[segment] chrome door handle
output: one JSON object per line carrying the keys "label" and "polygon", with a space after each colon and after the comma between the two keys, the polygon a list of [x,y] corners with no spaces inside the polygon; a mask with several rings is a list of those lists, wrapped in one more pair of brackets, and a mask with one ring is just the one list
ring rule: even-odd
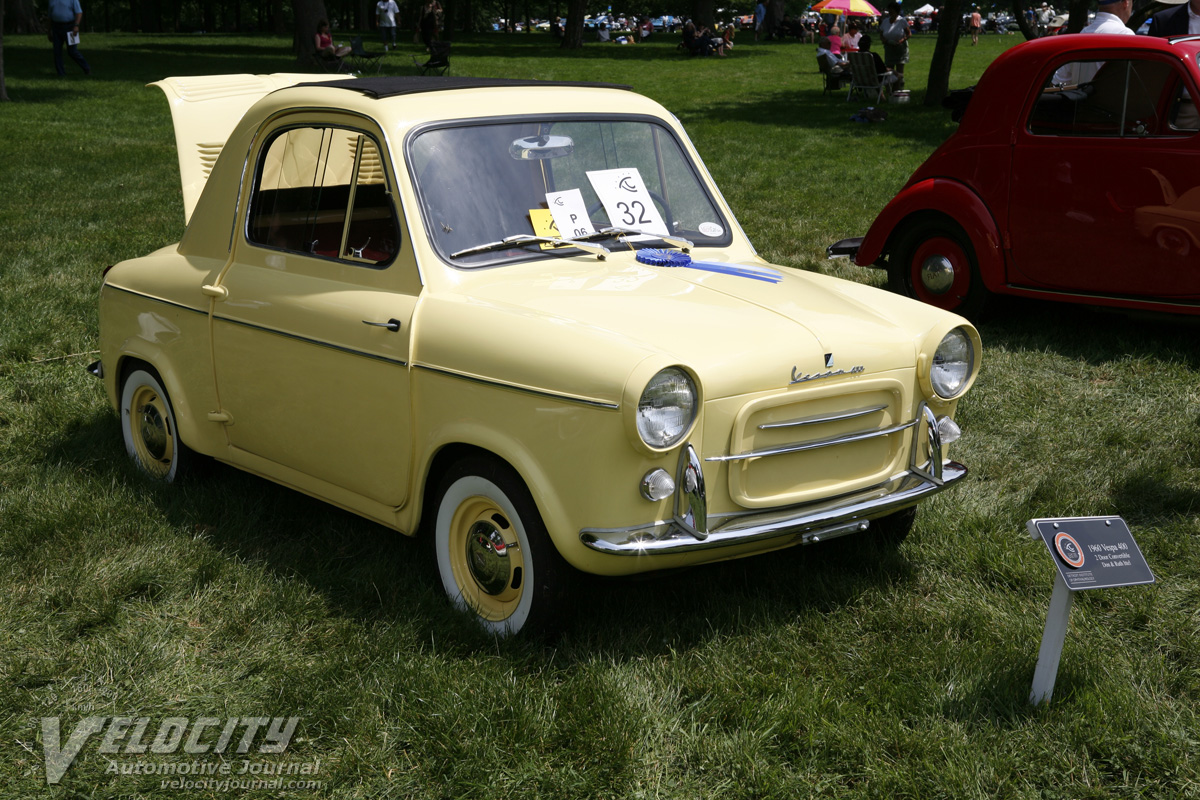
{"label": "chrome door handle", "polygon": [[374,322],[366,320],[362,320],[363,324],[371,326],[386,328],[389,332],[398,332],[401,328],[401,321],[392,317],[386,322]]}

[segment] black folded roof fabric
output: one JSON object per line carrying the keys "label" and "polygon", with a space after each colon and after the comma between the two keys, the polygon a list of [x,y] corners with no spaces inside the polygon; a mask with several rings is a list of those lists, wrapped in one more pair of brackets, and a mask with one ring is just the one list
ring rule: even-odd
{"label": "black folded roof fabric", "polygon": [[338,81],[304,83],[300,86],[326,86],[357,91],[377,99],[410,94],[462,89],[502,87],[548,87],[610,88],[626,90],[632,90],[632,86],[606,83],[473,77],[382,76]]}

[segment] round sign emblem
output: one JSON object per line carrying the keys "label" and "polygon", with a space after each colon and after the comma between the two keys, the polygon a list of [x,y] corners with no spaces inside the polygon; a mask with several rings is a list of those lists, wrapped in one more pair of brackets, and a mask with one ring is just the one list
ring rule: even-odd
{"label": "round sign emblem", "polygon": [[1082,550],[1076,540],[1071,536],[1064,532],[1060,532],[1055,535],[1054,543],[1056,550],[1065,563],[1073,568],[1078,568],[1082,566],[1084,562],[1084,555]]}

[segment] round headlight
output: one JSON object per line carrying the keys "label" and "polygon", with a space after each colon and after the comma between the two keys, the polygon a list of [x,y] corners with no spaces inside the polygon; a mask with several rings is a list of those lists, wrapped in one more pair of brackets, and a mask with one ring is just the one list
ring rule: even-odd
{"label": "round headlight", "polygon": [[973,374],[975,355],[973,341],[962,328],[955,328],[943,338],[936,351],[932,361],[930,379],[932,387],[939,397],[948,400],[953,399],[964,391]]}
{"label": "round headlight", "polygon": [[682,439],[691,426],[696,414],[696,388],[690,376],[682,369],[671,367],[658,372],[648,383],[639,400],[636,419],[638,433],[644,443],[652,448],[659,449],[672,447]]}

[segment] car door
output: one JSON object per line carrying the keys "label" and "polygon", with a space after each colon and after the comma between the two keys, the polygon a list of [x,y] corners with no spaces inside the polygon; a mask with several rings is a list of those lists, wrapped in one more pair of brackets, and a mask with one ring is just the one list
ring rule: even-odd
{"label": "car door", "polygon": [[253,161],[254,173],[233,258],[216,285],[205,290],[218,298],[211,318],[216,385],[233,460],[301,488],[322,493],[312,478],[389,506],[400,506],[407,497],[411,443],[409,358],[412,315],[421,289],[414,258],[396,211],[382,136],[359,121],[322,120],[305,123],[287,122],[262,135]]}
{"label": "car door", "polygon": [[1054,66],[1029,111],[1026,123],[1015,132],[1009,219],[1013,283],[1080,293],[1129,296],[1180,297],[1200,295],[1200,272],[1196,256],[1200,239],[1200,217],[1181,198],[1200,184],[1197,129],[1200,125],[1192,98],[1200,96],[1177,62],[1147,54],[1106,58],[1101,52],[1085,56],[1075,54]]}

